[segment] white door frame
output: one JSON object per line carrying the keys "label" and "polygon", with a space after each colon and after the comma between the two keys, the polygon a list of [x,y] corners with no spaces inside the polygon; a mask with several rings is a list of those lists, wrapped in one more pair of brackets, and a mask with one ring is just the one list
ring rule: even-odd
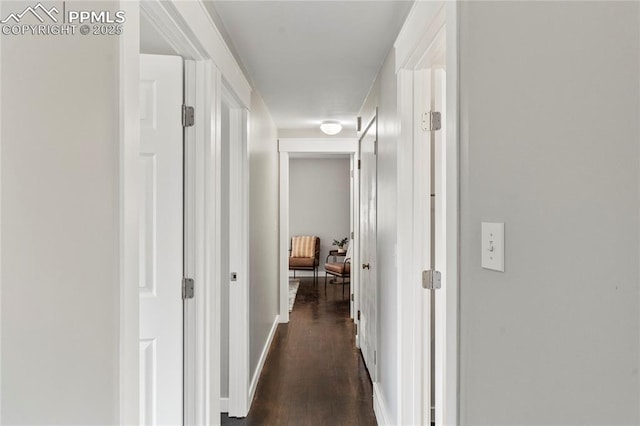
{"label": "white door frame", "polygon": [[229,231],[230,241],[228,241],[229,259],[229,273],[237,273],[235,281],[228,277],[222,277],[229,285],[229,301],[229,313],[229,386],[228,415],[234,417],[247,417],[251,402],[250,385],[250,329],[249,307],[250,301],[249,236],[249,195],[248,191],[249,173],[247,136],[248,114],[247,110],[224,83],[222,93],[222,100],[229,109],[229,122],[219,126],[229,125],[229,141],[221,141],[228,144],[230,168],[229,187]]}
{"label": "white door frame", "polygon": [[[437,1],[433,2],[415,2],[395,44],[398,85],[398,103],[401,132],[398,159],[398,187],[417,188],[429,179],[428,169],[413,163],[414,149],[420,148],[414,131],[419,125],[426,100],[418,99],[424,88],[417,71],[440,53],[445,53],[446,83],[446,145],[445,149],[446,211],[446,267],[443,273],[447,281],[442,291],[446,292],[446,317],[444,327],[445,350],[444,357],[444,386],[442,424],[455,425],[459,420],[458,347],[458,293],[459,283],[458,272],[459,256],[458,252],[459,218],[459,165],[458,58],[458,2]],[[421,397],[427,397],[430,391],[421,389],[422,371],[416,371],[421,353],[420,333],[423,326],[419,304],[424,292],[421,286],[421,268],[416,249],[421,247],[421,243],[413,235],[419,235],[420,221],[415,219],[425,215],[428,204],[418,202],[413,191],[406,191],[398,196],[399,205],[404,207],[398,210],[398,282],[409,284],[399,286],[399,316],[400,350],[399,365],[400,413],[399,424],[421,424]]]}
{"label": "white door frame", "polygon": [[120,350],[119,389],[120,425],[137,424],[139,420],[139,346],[138,249],[139,245],[138,226],[139,205],[138,198],[141,172],[137,157],[140,144],[139,105],[139,67],[140,15],[144,14],[183,58],[195,61],[194,67],[186,70],[195,81],[195,87],[185,89],[185,100],[196,107],[196,125],[187,131],[186,136],[190,148],[186,156],[188,190],[185,206],[194,226],[188,229],[185,248],[190,260],[184,265],[196,284],[196,297],[186,311],[189,332],[185,346],[187,359],[185,419],[188,424],[220,424],[220,317],[220,274],[220,252],[228,248],[220,246],[221,207],[220,194],[220,106],[223,79],[245,109],[250,107],[251,88],[201,1],[193,2],[147,0],[139,2],[121,0],[119,7],[126,12],[127,21],[120,39],[119,71],[120,121],[119,143],[120,155],[120,236]]}
{"label": "white door frame", "polygon": [[[289,323],[288,301],[289,287],[288,281],[289,273],[288,263],[289,251],[289,162],[291,153],[300,153],[351,154],[356,164],[358,159],[358,138],[287,138],[278,140],[279,160],[279,195],[280,199],[279,228],[279,266],[280,286],[279,309],[279,319],[281,323]],[[357,294],[356,285],[352,284],[358,282],[358,268],[351,268],[354,275],[351,279],[350,293],[354,294],[351,311],[356,312]],[[353,244],[352,264],[358,265],[359,260],[359,253],[358,244]],[[353,228],[354,236],[354,241],[359,241],[358,216],[354,216],[355,223]],[[354,187],[352,205],[357,209],[359,192],[354,184]],[[353,173],[357,183],[357,173]]]}

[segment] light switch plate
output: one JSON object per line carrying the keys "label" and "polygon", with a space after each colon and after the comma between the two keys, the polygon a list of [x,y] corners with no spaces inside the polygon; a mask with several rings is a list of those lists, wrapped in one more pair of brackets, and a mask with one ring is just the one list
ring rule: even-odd
{"label": "light switch plate", "polygon": [[497,271],[504,272],[504,257],[505,253],[504,246],[504,223],[489,223],[483,222],[481,228],[482,251],[481,260],[482,266],[483,268]]}

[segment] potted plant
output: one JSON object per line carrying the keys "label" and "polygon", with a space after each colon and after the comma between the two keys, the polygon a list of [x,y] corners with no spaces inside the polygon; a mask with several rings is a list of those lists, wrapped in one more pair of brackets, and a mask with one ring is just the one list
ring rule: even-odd
{"label": "potted plant", "polygon": [[333,241],[333,245],[338,247],[338,253],[345,253],[346,251],[345,247],[348,241],[348,238],[346,237],[340,240],[334,239]]}

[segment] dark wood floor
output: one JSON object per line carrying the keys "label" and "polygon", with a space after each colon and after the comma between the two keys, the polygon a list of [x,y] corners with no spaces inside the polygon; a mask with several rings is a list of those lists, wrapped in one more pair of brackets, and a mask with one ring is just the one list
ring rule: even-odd
{"label": "dark wood floor", "polygon": [[302,278],[289,324],[279,324],[257,387],[255,398],[249,416],[244,419],[229,418],[223,413],[222,425],[376,425],[372,401],[372,386],[360,353],[355,347],[353,322],[349,317],[348,287],[342,296],[342,286],[328,284],[326,294],[322,278],[316,288],[311,279]]}

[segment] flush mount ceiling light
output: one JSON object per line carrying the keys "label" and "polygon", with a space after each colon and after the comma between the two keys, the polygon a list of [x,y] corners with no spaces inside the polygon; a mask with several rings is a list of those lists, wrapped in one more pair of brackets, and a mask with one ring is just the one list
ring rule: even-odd
{"label": "flush mount ceiling light", "polygon": [[325,121],[321,123],[320,128],[322,132],[328,135],[333,135],[337,134],[342,130],[342,126],[339,122],[335,121]]}

